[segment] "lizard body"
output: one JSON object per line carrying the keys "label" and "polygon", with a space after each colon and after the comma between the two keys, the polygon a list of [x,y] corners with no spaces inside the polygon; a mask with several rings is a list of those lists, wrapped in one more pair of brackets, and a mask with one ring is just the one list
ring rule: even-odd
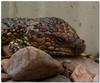
{"label": "lizard body", "polygon": [[10,49],[12,49],[14,53],[15,52],[20,48],[22,48],[26,46],[30,46],[30,45],[45,51],[46,52],[51,55],[59,55],[59,56],[63,55],[67,56],[68,55],[78,55],[84,51],[86,46],[85,47],[84,40],[80,39],[80,38],[77,34],[75,30],[66,22],[62,19],[54,17],[45,17],[43,18],[38,18],[34,19],[28,18],[6,18],[2,19],[2,45],[10,44],[9,45]]}

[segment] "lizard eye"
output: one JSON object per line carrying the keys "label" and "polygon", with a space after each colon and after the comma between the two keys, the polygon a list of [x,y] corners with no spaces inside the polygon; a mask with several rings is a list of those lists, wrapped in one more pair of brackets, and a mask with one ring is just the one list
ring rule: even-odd
{"label": "lizard eye", "polygon": [[59,45],[63,45],[65,41],[64,38],[60,37],[55,37],[55,43]]}

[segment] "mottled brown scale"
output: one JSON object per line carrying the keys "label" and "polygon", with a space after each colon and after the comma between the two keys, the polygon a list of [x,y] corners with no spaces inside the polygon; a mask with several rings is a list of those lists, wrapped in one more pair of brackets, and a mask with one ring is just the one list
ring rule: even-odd
{"label": "mottled brown scale", "polygon": [[[85,49],[85,45],[83,40],[81,39],[80,38],[77,34],[75,30],[66,22],[62,19],[54,17],[46,17],[42,18],[38,18],[34,19],[26,18],[6,18],[2,19],[2,45],[9,44],[11,46],[13,45],[10,42],[14,40],[19,39],[23,41],[27,41],[30,45],[38,48],[45,51],[46,52],[53,56],[56,55],[62,56],[63,55],[67,56],[68,55],[78,55],[84,51]],[[24,45],[28,46],[27,44]],[[17,40],[16,43],[18,43]],[[15,47],[11,48],[14,49],[14,48]],[[26,40],[25,38],[26,36]]]}

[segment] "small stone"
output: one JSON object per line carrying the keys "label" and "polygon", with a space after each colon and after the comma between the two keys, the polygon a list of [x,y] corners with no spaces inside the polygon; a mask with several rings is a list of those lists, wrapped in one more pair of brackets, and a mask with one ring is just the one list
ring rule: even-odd
{"label": "small stone", "polygon": [[10,58],[11,54],[11,53],[8,46],[3,46],[3,58]]}
{"label": "small stone", "polygon": [[64,68],[70,71],[71,72],[73,72],[75,68],[76,64],[75,64],[70,60],[66,60],[62,62]]}
{"label": "small stone", "polygon": [[67,78],[63,75],[56,75],[58,76],[54,76],[46,79],[41,82],[71,82],[69,78]]}
{"label": "small stone", "polygon": [[71,76],[72,80],[76,82],[91,82],[92,81],[92,77],[90,75],[87,71],[85,67],[81,64],[77,65]]}
{"label": "small stone", "polygon": [[1,73],[1,81],[4,82],[10,79],[8,76],[9,75],[5,73]]}
{"label": "small stone", "polygon": [[97,63],[99,63],[99,58],[96,58],[95,61]]}
{"label": "small stone", "polygon": [[94,60],[95,57],[92,55],[90,55],[89,58],[93,60]]}
{"label": "small stone", "polygon": [[3,70],[3,66],[1,64],[1,72],[4,73],[6,71]]}
{"label": "small stone", "polygon": [[75,68],[78,64],[81,64],[86,67],[87,70],[92,77],[93,78],[99,71],[99,64],[95,62],[93,62],[95,61],[91,59],[86,57],[78,57],[72,58],[74,57],[69,57],[65,58],[64,57],[60,58],[56,58],[57,60],[63,63],[64,62],[67,60],[71,60],[71,63],[70,64],[66,63],[64,63],[65,67],[69,69],[69,70],[73,72]]}
{"label": "small stone", "polygon": [[93,82],[99,82],[99,75],[97,73],[96,75],[93,79]]}
{"label": "small stone", "polygon": [[81,53],[80,55],[84,57],[86,57],[91,56],[89,54],[85,53]]}
{"label": "small stone", "polygon": [[64,63],[71,63],[73,61],[69,60],[65,60]]}
{"label": "small stone", "polygon": [[15,81],[28,81],[32,80],[35,81],[33,80],[43,79],[47,77],[53,76],[61,73],[65,71],[64,70],[61,63],[58,61],[54,59],[49,55],[43,51],[31,46],[25,48],[23,48],[18,51],[14,54],[12,56],[10,59],[10,64],[8,65],[10,65],[8,69],[8,75]]}
{"label": "small stone", "polygon": [[9,66],[9,59],[3,59],[1,62],[2,67],[4,72],[8,73],[7,72],[7,70]]}
{"label": "small stone", "polygon": [[68,60],[64,60],[66,61],[62,62],[64,69],[64,75],[69,78],[70,78],[70,76],[72,73],[75,67],[75,64],[71,62],[73,61]]}

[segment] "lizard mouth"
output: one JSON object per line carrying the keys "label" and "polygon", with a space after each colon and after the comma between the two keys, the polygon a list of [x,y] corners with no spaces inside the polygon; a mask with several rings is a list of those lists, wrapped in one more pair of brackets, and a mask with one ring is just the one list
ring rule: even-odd
{"label": "lizard mouth", "polygon": [[49,54],[54,57],[55,56],[73,56],[74,55],[71,49],[67,48],[56,48],[53,50],[43,50]]}
{"label": "lizard mouth", "polygon": [[[35,48],[38,48],[44,51],[54,57],[56,56],[60,56],[58,57],[63,56],[73,56],[74,55],[71,49],[67,48],[62,48],[64,47],[61,48],[59,47],[57,48],[58,47],[54,48],[53,46],[51,47],[46,48],[48,47],[44,48],[46,49],[43,48],[44,44],[41,49],[40,47],[42,46],[38,47]],[[19,49],[30,45],[23,45],[23,42],[22,41],[17,39],[17,40],[10,42],[9,47],[12,53],[14,53],[19,50]],[[21,43],[22,43],[22,44],[21,45]]]}

